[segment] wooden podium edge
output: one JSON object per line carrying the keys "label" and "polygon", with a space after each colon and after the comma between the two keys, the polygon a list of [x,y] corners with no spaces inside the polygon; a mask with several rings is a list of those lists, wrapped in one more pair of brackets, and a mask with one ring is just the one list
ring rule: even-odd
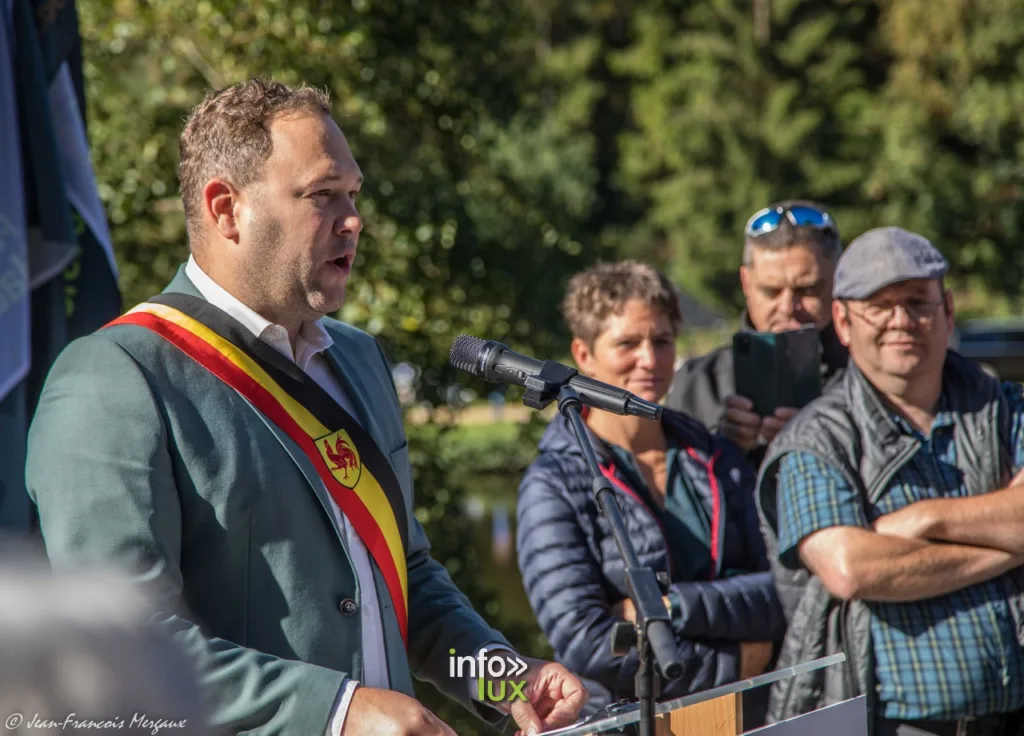
{"label": "wooden podium edge", "polygon": [[742,693],[733,693],[711,700],[691,705],[656,717],[655,732],[656,736],[736,736],[743,733],[742,700]]}

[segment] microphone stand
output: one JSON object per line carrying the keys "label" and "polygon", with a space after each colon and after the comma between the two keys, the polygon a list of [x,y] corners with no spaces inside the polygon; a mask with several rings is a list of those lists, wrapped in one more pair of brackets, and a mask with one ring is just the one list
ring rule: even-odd
{"label": "microphone stand", "polygon": [[677,679],[684,672],[662,595],[669,582],[666,575],[656,575],[651,568],[641,566],[628,534],[610,482],[601,471],[596,452],[581,414],[583,405],[578,394],[568,383],[577,371],[553,361],[545,361],[538,373],[526,379],[523,403],[532,408],[542,409],[556,399],[559,412],[568,419],[583,451],[592,479],[592,487],[600,508],[610,524],[617,547],[625,562],[627,590],[636,612],[636,623],[617,622],[611,631],[612,651],[618,656],[625,656],[634,644],[638,652],[638,667],[635,679],[635,688],[640,707],[639,736],[654,736],[655,701],[660,692],[659,674],[669,680]]}

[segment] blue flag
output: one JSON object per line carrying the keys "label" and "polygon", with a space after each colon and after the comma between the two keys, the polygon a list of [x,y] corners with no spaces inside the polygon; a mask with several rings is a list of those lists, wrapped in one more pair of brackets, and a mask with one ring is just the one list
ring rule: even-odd
{"label": "blue flag", "polygon": [[0,169],[0,335],[4,336],[0,342],[0,399],[11,393],[27,374],[30,366],[29,305],[28,298],[28,260],[24,197],[22,190],[22,174],[19,127],[18,123],[13,62],[14,38],[11,13],[4,12],[0,14],[0,162],[4,162]]}
{"label": "blue flag", "polygon": [[[33,517],[24,485],[25,440],[29,421],[49,367],[70,340],[94,331],[120,314],[121,304],[110,237],[93,176],[85,131],[79,33],[76,6],[71,0],[55,3],[44,0],[0,0],[4,24],[11,29],[18,45],[7,44],[2,50],[11,63],[16,104],[0,108],[12,112],[13,124],[20,134],[20,181],[15,181],[21,196],[27,258],[22,271],[30,296],[21,300],[28,315],[28,372],[0,400],[0,528],[27,530]],[[15,176],[4,169],[0,177]]]}
{"label": "blue flag", "polygon": [[68,335],[69,340],[91,333],[119,315],[121,310],[121,301],[117,283],[117,269],[107,222],[96,187],[83,122],[84,116],[79,107],[79,97],[72,79],[71,65],[66,62],[60,68],[50,87],[50,104],[59,151],[67,198],[71,212],[78,254],[62,272]]}
{"label": "blue flag", "polygon": [[31,360],[28,260],[26,215],[21,157],[21,144],[14,65],[14,43],[13,12],[9,0],[4,0],[0,6],[0,162],[0,246],[0,376],[0,508],[0,527],[25,528],[30,518],[22,481],[25,452],[27,412],[24,387]]}

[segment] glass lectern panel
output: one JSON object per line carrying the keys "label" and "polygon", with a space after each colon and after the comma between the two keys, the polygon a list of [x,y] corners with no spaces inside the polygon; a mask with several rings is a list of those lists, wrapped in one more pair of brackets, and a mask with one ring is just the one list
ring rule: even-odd
{"label": "glass lectern panel", "polygon": [[[742,693],[809,672],[835,666],[845,662],[846,654],[838,653],[794,666],[781,669],[697,693],[659,702],[656,707],[656,714],[669,713],[682,708],[736,693]],[[636,701],[612,705],[582,721],[570,726],[545,733],[545,736],[584,736],[590,734],[611,734],[639,721],[639,706]]]}

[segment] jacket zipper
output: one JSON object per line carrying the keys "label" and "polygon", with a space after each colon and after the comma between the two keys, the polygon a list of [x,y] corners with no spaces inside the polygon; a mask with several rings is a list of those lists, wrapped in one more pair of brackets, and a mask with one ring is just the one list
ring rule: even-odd
{"label": "jacket zipper", "polygon": [[[710,581],[716,579],[720,564],[722,494],[720,485],[714,473],[714,465],[720,455],[720,450],[716,450],[706,463],[693,448],[689,446],[687,450],[691,457],[707,471],[712,500],[711,540],[710,545],[711,568],[709,576]],[[607,466],[601,465],[602,473],[617,487],[639,503],[655,522],[660,529],[665,547],[666,556],[671,578],[672,572],[672,558],[665,530],[659,519],[635,493],[615,475],[615,465],[610,461]]]}
{"label": "jacket zipper", "polygon": [[711,559],[711,568],[710,579],[714,580],[719,572],[721,534],[720,530],[722,501],[721,489],[717,478],[714,473],[714,465],[720,454],[720,450],[716,450],[707,462],[703,461],[693,448],[687,448],[689,454],[695,461],[704,467],[708,475],[709,483],[712,499],[711,539],[710,547]]}
{"label": "jacket zipper", "polygon": [[670,579],[672,578],[673,572],[671,551],[667,539],[667,534],[661,522],[653,512],[631,488],[616,476],[616,469],[613,463],[610,462],[606,465],[600,465],[601,473],[617,488],[639,504],[642,509],[650,516],[660,530],[665,549],[665,553]]}

